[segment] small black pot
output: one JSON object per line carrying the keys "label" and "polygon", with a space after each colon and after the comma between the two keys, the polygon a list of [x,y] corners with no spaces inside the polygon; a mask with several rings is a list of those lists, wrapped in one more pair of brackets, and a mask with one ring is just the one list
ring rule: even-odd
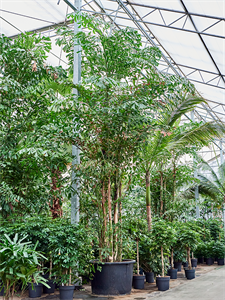
{"label": "small black pot", "polygon": [[168,272],[171,280],[172,279],[177,279],[177,271],[179,270],[175,269],[169,269]]}
{"label": "small black pot", "polygon": [[218,265],[224,265],[224,258],[220,259],[219,257],[217,260]]}
{"label": "small black pot", "polygon": [[54,293],[55,291],[55,282],[54,284],[53,280],[49,280],[46,282],[50,287],[51,288],[47,288],[47,287],[43,285],[43,293],[48,294]]}
{"label": "small black pot", "polygon": [[204,257],[199,257],[198,259],[198,263],[199,263],[203,264],[204,262]]}
{"label": "small black pot", "polygon": [[212,258],[206,258],[206,264],[209,265],[213,265],[214,263],[214,259]]}
{"label": "small black pot", "polygon": [[182,263],[184,269],[188,267],[188,262],[187,261],[185,262]]}
{"label": "small black pot", "polygon": [[30,298],[34,298],[41,297],[42,293],[43,285],[39,283],[40,284],[32,283],[34,284],[28,283],[29,291],[29,296]]}
{"label": "small black pot", "polygon": [[178,270],[179,273],[181,270],[181,268],[182,262],[174,262],[174,268]]}
{"label": "small black pot", "polygon": [[195,278],[195,269],[191,269],[191,270],[186,269],[185,272],[186,278],[189,280],[191,280]]}
{"label": "small black pot", "polygon": [[60,296],[60,300],[73,300],[73,295],[75,287],[75,285],[70,285],[72,286],[60,286],[59,288]]}
{"label": "small black pot", "polygon": [[134,275],[133,278],[133,285],[134,289],[144,289],[144,285],[145,277],[146,276],[142,275],[137,276],[139,275]]}
{"label": "small black pot", "polygon": [[146,280],[147,283],[154,283],[154,272],[145,272]]}
{"label": "small black pot", "polygon": [[194,258],[193,259],[192,257],[191,262],[192,267],[196,267],[195,268],[197,267],[197,262],[198,260]]}
{"label": "small black pot", "polygon": [[157,278],[156,282],[157,281],[158,290],[161,291],[165,291],[169,289],[169,285],[170,277],[168,276],[164,276],[166,277],[155,277]]}

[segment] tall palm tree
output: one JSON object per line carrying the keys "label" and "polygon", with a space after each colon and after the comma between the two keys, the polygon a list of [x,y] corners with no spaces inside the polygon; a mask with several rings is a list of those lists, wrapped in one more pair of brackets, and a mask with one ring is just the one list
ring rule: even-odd
{"label": "tall palm tree", "polygon": [[145,173],[146,195],[146,209],[147,213],[148,229],[151,230],[151,196],[150,191],[151,171],[153,166],[162,159],[162,155],[165,155],[165,150],[172,151],[178,148],[189,145],[189,146],[198,145],[206,146],[211,142],[214,137],[221,137],[225,132],[225,128],[222,124],[214,122],[208,122],[198,126],[195,123],[187,129],[180,132],[174,129],[182,115],[191,111],[196,107],[196,105],[206,101],[200,97],[187,94],[176,99],[176,101],[170,101],[166,102],[161,113],[159,113],[158,120],[158,128],[164,128],[167,130],[162,130],[160,129],[156,131],[151,135],[147,144],[143,146],[141,155],[142,161],[142,167]]}

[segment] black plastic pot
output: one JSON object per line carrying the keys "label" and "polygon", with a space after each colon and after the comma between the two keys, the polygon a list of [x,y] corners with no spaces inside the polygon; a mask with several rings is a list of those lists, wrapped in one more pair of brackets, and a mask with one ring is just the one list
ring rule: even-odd
{"label": "black plastic pot", "polygon": [[146,280],[146,282],[150,283],[154,283],[154,272],[145,272]]}
{"label": "black plastic pot", "polygon": [[197,267],[197,262],[198,260],[194,258],[193,259],[192,257],[191,262],[192,267]]}
{"label": "black plastic pot", "polygon": [[182,263],[184,269],[188,267],[188,262],[187,261],[185,262]]}
{"label": "black plastic pot", "polygon": [[220,259],[218,257],[217,261],[218,265],[224,265],[224,258]]}
{"label": "black plastic pot", "polygon": [[42,293],[43,285],[39,283],[40,284],[32,283],[34,284],[28,283],[29,291],[29,296],[30,298],[34,298],[41,297]]}
{"label": "black plastic pot", "polygon": [[[131,293],[133,274],[133,264],[136,262],[133,260],[125,260],[121,262],[112,262],[114,263],[107,262],[103,264],[100,264],[96,261],[92,261],[95,271],[93,280],[91,282],[92,289],[92,293],[99,295],[123,295]],[[97,270],[98,263],[102,267],[101,272]]]}
{"label": "black plastic pot", "polygon": [[181,270],[182,262],[174,262],[174,268],[178,270],[179,273]]}
{"label": "black plastic pot", "polygon": [[186,269],[185,272],[186,278],[189,280],[191,280],[195,278],[195,269],[191,269],[191,270]]}
{"label": "black plastic pot", "polygon": [[133,275],[133,285],[134,289],[144,289],[144,285],[145,277],[144,275],[138,275],[140,276],[136,275]]}
{"label": "black plastic pot", "polygon": [[164,276],[166,277],[156,277],[157,279],[157,286],[159,291],[165,291],[169,289],[169,285],[170,277],[168,276]]}
{"label": "black plastic pot", "polygon": [[2,282],[0,282],[0,296],[4,296],[4,288]]}
{"label": "black plastic pot", "polygon": [[169,269],[168,272],[171,280],[172,279],[177,279],[177,274],[178,270],[176,269]]}
{"label": "black plastic pot", "polygon": [[213,265],[214,263],[214,259],[212,258],[206,258],[206,264],[209,265]]}
{"label": "black plastic pot", "polygon": [[47,288],[47,287],[43,285],[43,293],[48,294],[54,293],[55,291],[55,282],[54,284],[53,280],[49,280],[46,282],[50,287],[51,288]]}
{"label": "black plastic pot", "polygon": [[73,296],[75,287],[75,285],[70,285],[72,286],[59,286],[60,298],[60,300],[73,300]]}
{"label": "black plastic pot", "polygon": [[198,263],[199,263],[203,264],[204,262],[204,257],[199,257],[198,259]]}

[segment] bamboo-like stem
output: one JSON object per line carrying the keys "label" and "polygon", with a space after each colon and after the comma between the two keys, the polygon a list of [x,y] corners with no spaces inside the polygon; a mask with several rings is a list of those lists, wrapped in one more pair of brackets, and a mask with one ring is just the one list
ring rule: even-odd
{"label": "bamboo-like stem", "polygon": [[137,245],[137,275],[139,275],[139,239],[138,238],[136,239]]}
{"label": "bamboo-like stem", "polygon": [[106,223],[107,225],[106,218],[106,213],[105,204],[106,200],[105,197],[105,193],[104,180],[102,183],[102,205],[103,221],[102,237],[102,247],[105,247],[106,240],[105,235],[106,237]]}
{"label": "bamboo-like stem", "polygon": [[149,168],[146,172],[145,178],[146,182],[146,206],[147,216],[148,230],[150,231],[152,226],[151,211],[151,203],[150,186],[150,173]]}
{"label": "bamboo-like stem", "polygon": [[122,196],[122,182],[120,182],[119,187],[119,204],[118,202],[119,210],[119,220],[120,224],[119,237],[119,242],[118,253],[118,257],[119,261],[122,261],[122,198],[121,200]]}
{"label": "bamboo-like stem", "polygon": [[161,245],[161,256],[162,270],[162,277],[164,277],[164,272],[165,274],[164,267],[164,259],[163,252],[163,248]]}
{"label": "bamboo-like stem", "polygon": [[172,269],[174,264],[173,253],[173,248],[171,248],[171,267]]}
{"label": "bamboo-like stem", "polygon": [[190,251],[190,247],[187,247],[187,251],[188,265],[188,269],[191,270],[192,268],[191,262]]}
{"label": "bamboo-like stem", "polygon": [[52,254],[50,254],[50,262],[49,275],[49,279],[51,279],[52,271]]}
{"label": "bamboo-like stem", "polygon": [[113,243],[113,252],[114,256],[113,260],[116,261],[117,261],[118,251],[118,225],[117,227],[118,221],[118,201],[117,203],[118,197],[118,185],[115,184],[115,188],[114,201],[114,226]]}
{"label": "bamboo-like stem", "polygon": [[71,285],[72,277],[71,270],[71,266],[69,269],[69,285]]}
{"label": "bamboo-like stem", "polygon": [[111,183],[110,178],[109,176],[108,185],[108,210],[109,226],[109,257],[109,262],[113,262],[113,236],[112,219],[112,213],[111,196]]}

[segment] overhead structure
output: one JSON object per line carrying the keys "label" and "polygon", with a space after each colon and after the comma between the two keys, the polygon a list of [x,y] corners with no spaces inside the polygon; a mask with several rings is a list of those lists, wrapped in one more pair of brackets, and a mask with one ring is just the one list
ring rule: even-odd
{"label": "overhead structure", "polygon": [[[81,10],[101,16],[107,21],[113,23],[118,27],[124,27],[129,26],[139,31],[142,36],[143,48],[147,45],[153,45],[159,47],[163,54],[158,68],[162,72],[184,76],[194,83],[199,93],[208,101],[208,105],[203,104],[198,106],[194,113],[196,120],[210,121],[212,120],[225,121],[225,0],[215,1],[201,0],[197,1],[189,0],[175,0],[171,1],[159,0],[131,0],[127,1],[117,0],[83,0]],[[0,32],[7,36],[14,37],[25,31],[36,31],[51,36],[53,40],[56,38],[55,27],[67,22],[66,15],[77,9],[73,0],[44,0],[15,1],[1,0],[0,11]],[[208,160],[215,161],[215,157],[223,155],[223,141],[215,141],[214,150],[203,149],[202,154]],[[67,61],[61,49],[54,46],[48,61],[54,65],[59,64],[66,66]]]}

